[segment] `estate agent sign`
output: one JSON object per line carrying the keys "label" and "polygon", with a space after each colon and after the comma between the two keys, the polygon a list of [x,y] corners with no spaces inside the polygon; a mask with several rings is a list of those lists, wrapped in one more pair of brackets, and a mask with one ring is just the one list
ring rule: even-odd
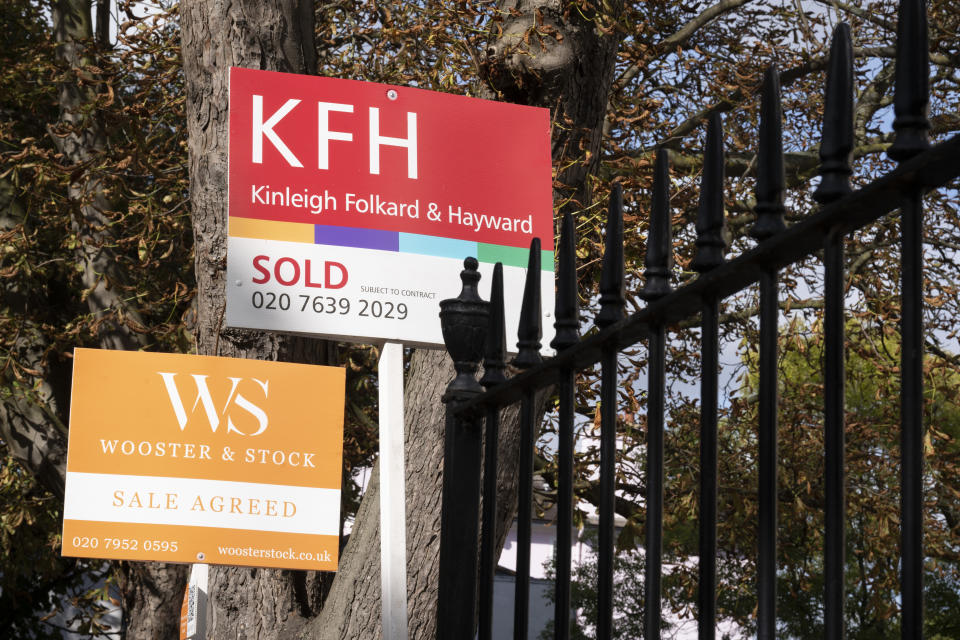
{"label": "estate agent sign", "polygon": [[[496,261],[502,261],[507,299],[520,299],[531,238],[540,237],[543,251],[541,279],[544,299],[552,299],[554,264],[549,119],[547,110],[408,88],[355,81],[234,68],[230,71],[229,218],[227,325],[322,335],[348,341],[391,341],[430,346],[442,345],[438,301],[459,294],[458,272],[465,257],[475,255],[488,275]],[[520,315],[519,304],[507,306],[508,335],[515,330]],[[544,319],[544,345],[549,343],[553,320]]]}
{"label": "estate agent sign", "polygon": [[131,560],[224,564],[335,571],[337,567],[344,394],[344,369],[227,358],[154,353],[75,349],[63,533],[63,555]]}

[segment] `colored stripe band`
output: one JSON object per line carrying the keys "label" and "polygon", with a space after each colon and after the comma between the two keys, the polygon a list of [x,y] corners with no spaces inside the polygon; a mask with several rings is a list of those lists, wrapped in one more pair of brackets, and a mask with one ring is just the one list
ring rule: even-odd
{"label": "colored stripe band", "polygon": [[[517,247],[391,231],[252,219],[231,216],[229,224],[229,235],[235,237],[296,242],[379,250],[460,259],[473,255],[482,263],[502,262],[505,266],[526,267],[528,263],[529,248]],[[554,254],[552,250],[543,250],[541,260],[542,270],[553,271],[554,263]]]}
{"label": "colored stripe band", "polygon": [[280,241],[314,243],[314,225],[305,223],[296,223],[235,217],[231,216],[228,223],[229,235],[235,237]]}
{"label": "colored stripe band", "polygon": [[390,231],[319,225],[315,225],[315,234],[313,240],[316,244],[320,244],[391,251],[399,251],[399,233]]}

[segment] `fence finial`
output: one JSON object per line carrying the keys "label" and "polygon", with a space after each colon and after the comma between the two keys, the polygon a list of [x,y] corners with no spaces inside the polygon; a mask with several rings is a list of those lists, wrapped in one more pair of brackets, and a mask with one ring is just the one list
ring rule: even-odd
{"label": "fence finial", "polygon": [[761,114],[759,130],[759,142],[756,190],[756,222],[749,232],[751,236],[762,241],[785,230],[784,213],[784,198],[785,180],[782,137],[782,114],[779,72],[775,64],[771,64],[765,71],[761,103]]}
{"label": "fence finial", "polygon": [[442,333],[447,350],[453,360],[457,376],[448,386],[444,397],[445,401],[457,394],[475,394],[483,391],[475,376],[483,353],[488,321],[488,303],[481,299],[477,290],[477,284],[481,276],[477,270],[479,264],[476,258],[469,257],[464,260],[464,269],[460,275],[462,282],[462,291],[457,298],[447,299],[440,302],[440,316]]}
{"label": "fence finial", "polygon": [[695,270],[702,273],[723,264],[726,245],[724,236],[725,224],[723,192],[724,180],[724,155],[722,121],[719,113],[714,113],[709,118],[704,157],[704,163],[697,220],[696,224],[697,236],[696,243],[697,251],[691,266]]}
{"label": "fence finial", "polygon": [[602,329],[615,323],[624,317],[625,298],[624,293],[624,263],[623,240],[624,235],[622,205],[622,186],[615,183],[611,189],[606,230],[600,285],[600,309],[594,321],[596,325]]}
{"label": "fence finial", "polygon": [[930,147],[928,132],[930,126],[927,114],[929,103],[929,69],[926,0],[902,0],[899,9],[897,42],[894,108],[895,116],[893,127],[896,133],[894,141],[888,151],[888,156],[897,161],[903,161]]}
{"label": "fence finial", "polygon": [[497,262],[494,267],[491,285],[488,332],[486,337],[484,361],[483,360],[484,373],[480,380],[480,384],[488,388],[507,380],[504,371],[506,364],[506,343],[504,309],[503,276],[503,267],[501,262]]}
{"label": "fence finial", "polygon": [[579,339],[579,315],[577,293],[576,260],[576,244],[575,229],[572,214],[566,212],[563,216],[558,251],[559,257],[557,291],[555,305],[555,336],[549,345],[559,352],[577,343]]}
{"label": "fence finial", "polygon": [[644,300],[653,301],[671,292],[670,277],[673,260],[672,233],[672,220],[669,203],[669,162],[667,149],[659,148],[656,158],[652,193],[651,216],[647,242],[644,276],[646,280],[645,287],[638,293]]}
{"label": "fence finial", "polygon": [[820,149],[821,166],[819,171],[822,181],[812,197],[820,204],[829,203],[851,192],[850,177],[852,173],[851,160],[853,145],[853,60],[850,28],[845,22],[836,26],[833,34],[827,78],[822,139]]}
{"label": "fence finial", "polygon": [[540,340],[542,336],[541,317],[541,243],[539,238],[533,238],[531,243],[522,304],[518,329],[518,354],[511,363],[518,368],[528,368],[539,364],[542,360],[539,352],[541,345]]}

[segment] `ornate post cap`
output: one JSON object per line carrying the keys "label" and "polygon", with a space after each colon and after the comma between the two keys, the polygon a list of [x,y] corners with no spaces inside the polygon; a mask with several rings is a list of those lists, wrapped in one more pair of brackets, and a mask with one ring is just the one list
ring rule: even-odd
{"label": "ornate post cap", "polygon": [[481,299],[478,293],[477,284],[481,276],[477,270],[479,264],[476,258],[469,257],[464,260],[464,269],[460,275],[462,282],[462,290],[457,298],[447,299],[440,302],[440,316],[442,332],[447,351],[453,360],[457,375],[455,379],[449,384],[443,397],[444,402],[460,397],[472,395],[482,392],[482,387],[476,379],[476,374],[483,354],[488,327],[489,303]]}

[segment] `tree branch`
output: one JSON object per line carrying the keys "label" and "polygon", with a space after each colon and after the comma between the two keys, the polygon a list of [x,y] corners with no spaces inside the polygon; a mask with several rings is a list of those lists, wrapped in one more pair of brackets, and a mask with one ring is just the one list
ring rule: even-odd
{"label": "tree branch", "polygon": [[751,1],[752,0],[721,0],[720,2],[707,8],[697,16],[689,21],[674,33],[660,41],[657,46],[665,50],[672,49],[679,45],[683,44],[693,36],[695,32],[717,18]]}
{"label": "tree branch", "polygon": [[866,127],[877,111],[882,107],[890,103],[892,98],[889,93],[894,77],[895,62],[891,61],[886,63],[864,90],[861,94],[856,106],[854,117],[855,125],[854,131],[855,139],[862,140],[866,138]]}
{"label": "tree branch", "polygon": [[860,7],[836,0],[817,0],[819,3],[829,7],[838,9],[844,12],[874,24],[892,33],[896,33],[896,25],[872,11],[869,11]]}
{"label": "tree branch", "polygon": [[[720,0],[722,1],[708,8],[686,23],[679,29],[656,44],[656,48],[662,52],[671,51],[676,47],[684,44],[700,29],[719,17],[751,1],[752,0]],[[620,90],[633,80],[642,68],[640,64],[635,63],[626,69],[617,81],[615,87],[615,92]]]}

